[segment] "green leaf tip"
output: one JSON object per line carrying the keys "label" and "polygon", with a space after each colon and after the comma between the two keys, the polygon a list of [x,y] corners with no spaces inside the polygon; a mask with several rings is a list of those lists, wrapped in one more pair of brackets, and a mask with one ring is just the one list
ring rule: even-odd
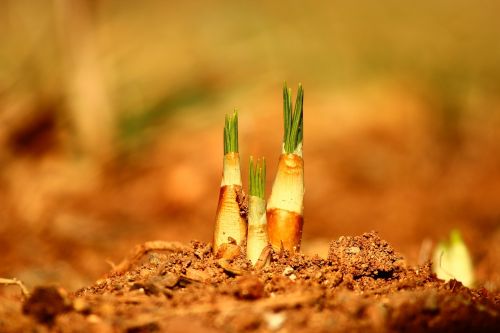
{"label": "green leaf tip", "polygon": [[238,114],[236,110],[230,115],[226,114],[223,138],[224,144],[224,155],[234,152],[234,153],[238,153]]}
{"label": "green leaf tip", "polygon": [[250,177],[249,186],[249,195],[258,197],[264,200],[265,193],[266,171],[266,163],[264,158],[258,159],[255,162],[253,157],[250,157],[249,168],[249,179]]}
{"label": "green leaf tip", "polygon": [[283,105],[284,127],[284,140],[283,138],[285,152],[289,154],[294,153],[297,148],[303,139],[303,101],[304,95],[302,85],[299,83],[297,96],[294,109],[292,103],[291,89],[288,88],[285,81],[283,89]]}
{"label": "green leaf tip", "polygon": [[455,279],[461,282],[464,286],[471,287],[474,285],[474,267],[471,255],[460,233],[456,228],[450,232],[449,239],[439,242],[434,250],[433,257],[433,264],[432,268],[438,278],[445,280]]}
{"label": "green leaf tip", "polygon": [[450,233],[450,240],[449,245],[458,244],[464,243],[460,231],[457,229],[453,229]]}

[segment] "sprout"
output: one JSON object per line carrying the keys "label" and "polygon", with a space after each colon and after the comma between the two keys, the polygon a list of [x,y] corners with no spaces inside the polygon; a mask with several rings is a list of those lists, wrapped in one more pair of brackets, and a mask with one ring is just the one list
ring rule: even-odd
{"label": "sprout", "polygon": [[291,92],[287,87],[285,82],[283,90],[284,135],[283,140],[282,153],[279,159],[278,169],[272,189],[267,208],[267,218],[269,239],[273,249],[277,251],[283,249],[291,251],[298,251],[300,247],[303,225],[304,174],[302,152],[303,130],[303,90],[300,83],[293,113],[292,106]]}
{"label": "sprout", "polygon": [[268,245],[266,210],[266,203],[264,198],[265,194],[266,166],[264,158],[260,159],[255,162],[251,156],[249,166],[249,206],[248,223],[247,256],[254,266],[258,261],[263,251]]}
{"label": "sprout", "polygon": [[458,230],[451,230],[449,242],[445,241],[440,242],[434,250],[432,267],[438,278],[445,280],[455,279],[461,282],[465,286],[472,287],[474,283],[474,274],[472,261],[468,250]]}
{"label": "sprout", "polygon": [[238,149],[238,116],[236,111],[231,115],[227,115],[225,119],[225,123],[223,135],[224,153],[223,162],[223,173],[217,210],[214,237],[214,243],[213,250],[216,255],[224,257],[224,253],[218,253],[220,248],[227,249],[227,245],[221,248],[221,245],[235,243],[240,246],[245,240],[247,231],[245,196],[242,187],[240,168],[240,163]]}

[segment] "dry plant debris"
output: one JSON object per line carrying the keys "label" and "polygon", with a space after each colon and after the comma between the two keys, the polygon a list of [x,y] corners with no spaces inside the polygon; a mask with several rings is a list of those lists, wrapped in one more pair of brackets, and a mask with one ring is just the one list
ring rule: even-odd
{"label": "dry plant debris", "polygon": [[30,294],[27,288],[23,283],[23,282],[15,278],[10,279],[4,278],[0,278],[0,285],[17,285],[20,289],[24,297],[26,297],[26,298],[30,296]]}

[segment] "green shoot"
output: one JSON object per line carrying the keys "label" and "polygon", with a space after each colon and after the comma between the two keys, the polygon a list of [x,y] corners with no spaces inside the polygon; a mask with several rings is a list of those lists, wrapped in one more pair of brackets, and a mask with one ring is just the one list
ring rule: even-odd
{"label": "green shoot", "polygon": [[253,157],[250,157],[249,170],[249,176],[250,180],[249,185],[249,195],[258,197],[264,200],[265,192],[266,170],[266,164],[264,158],[258,159],[255,163]]}
{"label": "green shoot", "polygon": [[303,139],[303,89],[300,83],[299,86],[294,109],[292,113],[292,104],[291,89],[289,89],[285,82],[283,89],[283,102],[284,106],[283,110],[284,116],[284,149],[287,154],[293,154]]}
{"label": "green shoot", "polygon": [[451,279],[455,279],[461,282],[464,286],[471,287],[474,283],[474,270],[471,256],[464,241],[463,240],[459,231],[454,229],[450,234],[449,241],[443,241],[438,244],[434,251],[433,258],[433,270],[439,278],[447,281]]}
{"label": "green shoot", "polygon": [[231,153],[238,153],[238,115],[236,109],[232,115],[226,115],[225,120],[224,132],[223,136],[224,144],[224,155]]}

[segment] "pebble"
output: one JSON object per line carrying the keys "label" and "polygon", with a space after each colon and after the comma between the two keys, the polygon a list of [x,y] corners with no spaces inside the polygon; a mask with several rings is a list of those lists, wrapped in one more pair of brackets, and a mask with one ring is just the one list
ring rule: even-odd
{"label": "pebble", "polygon": [[82,312],[90,310],[90,305],[84,300],[80,298],[77,298],[73,303],[73,307],[75,311],[80,312]]}
{"label": "pebble", "polygon": [[294,271],[294,269],[290,266],[286,266],[283,272],[284,277],[285,276],[288,276],[292,274]]}
{"label": "pebble", "polygon": [[192,269],[194,268],[189,268],[187,269],[186,270],[186,278],[187,278],[194,281],[203,282],[207,281],[211,278],[210,277],[206,272],[200,270]]}
{"label": "pebble", "polygon": [[362,250],[358,247],[351,247],[347,249],[347,253],[352,254],[357,254]]}
{"label": "pebble", "polygon": [[269,330],[274,331],[278,330],[282,327],[285,322],[286,318],[286,315],[282,313],[265,313],[264,315],[264,319],[266,323]]}

